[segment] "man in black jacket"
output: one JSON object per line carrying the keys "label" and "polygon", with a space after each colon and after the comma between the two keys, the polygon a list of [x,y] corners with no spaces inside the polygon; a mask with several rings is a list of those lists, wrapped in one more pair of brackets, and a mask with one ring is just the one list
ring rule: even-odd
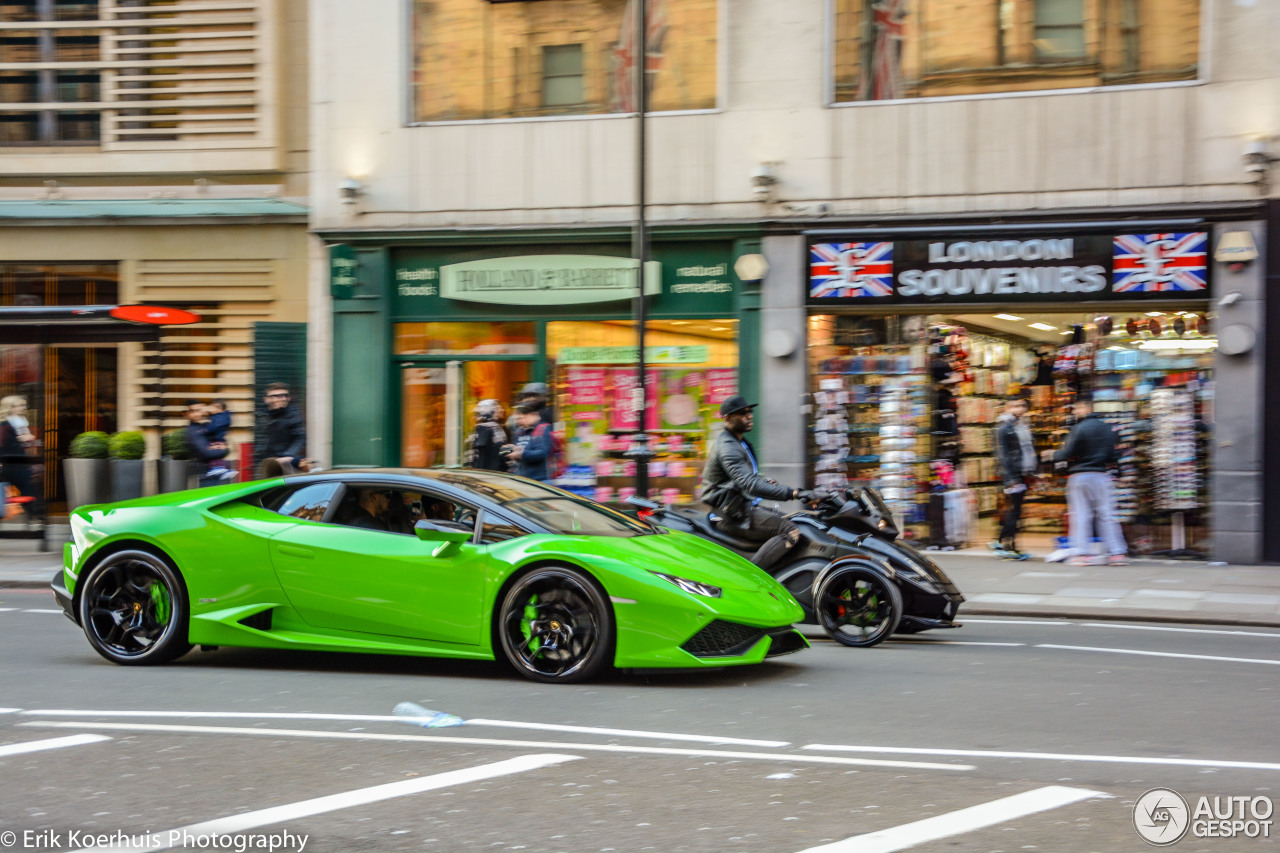
{"label": "man in black jacket", "polygon": [[267,422],[265,430],[265,444],[258,456],[264,464],[270,460],[278,460],[280,464],[288,463],[287,472],[299,467],[305,452],[305,428],[302,416],[291,403],[291,395],[288,386],[283,383],[275,382],[267,386],[264,400],[267,408]]}
{"label": "man in black jacket", "polygon": [[778,511],[759,506],[760,499],[812,501],[817,495],[810,491],[782,486],[772,479],[760,476],[755,451],[744,436],[753,428],[753,404],[748,404],[741,395],[733,395],[722,403],[719,411],[726,424],[709,449],[701,486],[701,500],[714,508],[720,517],[716,524],[717,528],[731,535],[763,544],[752,559],[756,565],[766,570],[784,556],[799,540],[799,530]]}
{"label": "man in black jacket", "polygon": [[202,487],[222,484],[230,480],[231,473],[210,475],[209,471],[211,462],[226,457],[229,450],[224,442],[210,443],[207,438],[205,424],[207,412],[203,404],[195,400],[187,400],[185,415],[188,421],[185,436],[191,457],[191,466],[198,478],[198,485]]}
{"label": "man in black jacket", "polygon": [[1070,544],[1073,554],[1070,563],[1074,565],[1091,565],[1095,563],[1092,553],[1095,517],[1098,525],[1098,534],[1103,538],[1111,565],[1127,564],[1127,545],[1115,516],[1110,468],[1118,461],[1115,432],[1107,422],[1094,414],[1092,400],[1082,396],[1073,404],[1073,412],[1077,420],[1062,448],[1054,455],[1055,463],[1066,463],[1068,472],[1067,495],[1070,518]]}
{"label": "man in black jacket", "polygon": [[1031,433],[1025,419],[1028,408],[1027,400],[1019,396],[1006,399],[1003,414],[998,418],[995,438],[997,462],[1006,503],[998,540],[991,545],[1004,558],[1024,560],[1030,556],[1017,549],[1016,540],[1023,504],[1028,490],[1035,482],[1037,470],[1037,458]]}

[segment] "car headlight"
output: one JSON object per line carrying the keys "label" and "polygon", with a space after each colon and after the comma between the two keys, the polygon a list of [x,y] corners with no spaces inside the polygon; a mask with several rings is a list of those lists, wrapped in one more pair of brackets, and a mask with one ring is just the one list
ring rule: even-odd
{"label": "car headlight", "polygon": [[713,598],[720,598],[722,593],[721,588],[672,575],[650,570],[654,574],[678,587],[688,593]]}

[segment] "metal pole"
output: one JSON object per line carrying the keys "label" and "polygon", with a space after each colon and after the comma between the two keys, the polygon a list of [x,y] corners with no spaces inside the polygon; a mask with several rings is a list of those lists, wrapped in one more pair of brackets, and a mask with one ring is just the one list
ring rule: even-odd
{"label": "metal pole", "polygon": [[648,243],[646,229],[646,157],[647,63],[646,50],[647,0],[634,0],[634,101],[637,109],[636,166],[637,200],[637,219],[633,234],[632,253],[637,262],[637,293],[633,300],[633,315],[635,319],[638,351],[637,372],[637,387],[634,394],[638,410],[638,429],[633,446],[625,455],[636,462],[635,484],[637,496],[647,497],[649,492],[648,462],[655,454],[648,448],[649,438],[645,430],[648,401],[645,349],[646,342],[647,302],[644,285],[645,267],[648,257]]}

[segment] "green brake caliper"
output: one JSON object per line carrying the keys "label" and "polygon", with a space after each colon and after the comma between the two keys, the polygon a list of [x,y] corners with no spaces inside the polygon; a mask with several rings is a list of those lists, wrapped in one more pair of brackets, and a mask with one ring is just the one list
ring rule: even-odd
{"label": "green brake caliper", "polygon": [[168,623],[171,615],[171,605],[169,596],[163,584],[155,583],[150,586],[150,595],[153,611],[157,623],[164,625]]}
{"label": "green brake caliper", "polygon": [[536,594],[530,597],[524,609],[521,625],[522,636],[528,643],[528,647],[531,653],[536,653],[541,646],[540,638],[532,637],[532,625],[539,615],[536,606],[538,598]]}

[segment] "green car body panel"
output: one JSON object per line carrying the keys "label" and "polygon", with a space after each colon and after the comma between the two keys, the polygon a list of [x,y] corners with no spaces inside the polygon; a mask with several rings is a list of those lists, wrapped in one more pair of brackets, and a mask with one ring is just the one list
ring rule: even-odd
{"label": "green car body panel", "polygon": [[[189,602],[188,641],[199,645],[400,654],[482,659],[498,658],[492,623],[501,597],[510,580],[528,568],[551,565],[575,567],[592,575],[611,601],[616,628],[613,664],[623,668],[713,667],[757,663],[768,657],[772,636],[765,635],[743,652],[725,657],[696,656],[679,647],[715,619],[776,632],[802,619],[803,609],[783,586],[739,555],[684,532],[620,536],[531,533],[491,544],[452,543],[289,517],[243,499],[288,483],[278,479],[207,488],[112,504],[82,507],[71,514],[72,541],[65,546],[62,583],[73,602],[81,575],[107,553],[140,545],[165,556],[183,575]],[[660,572],[721,588],[718,598],[689,593],[652,572]],[[270,629],[251,628],[252,617],[270,610]]]}

